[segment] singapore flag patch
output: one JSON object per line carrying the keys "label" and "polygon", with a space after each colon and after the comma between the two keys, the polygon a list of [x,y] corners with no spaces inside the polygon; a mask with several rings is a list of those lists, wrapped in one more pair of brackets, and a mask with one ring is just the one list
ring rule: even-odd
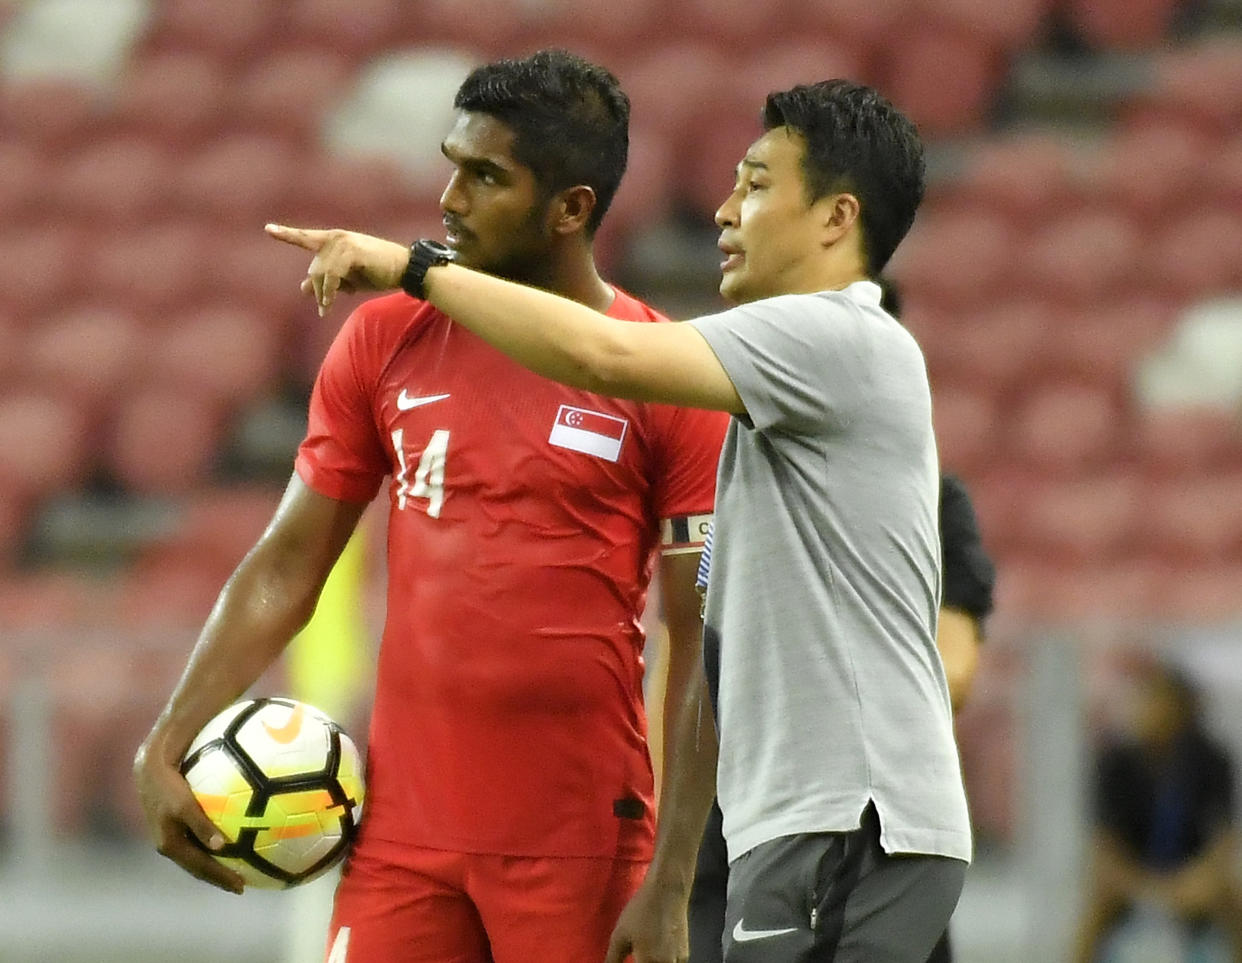
{"label": "singapore flag patch", "polygon": [[561,404],[548,440],[549,444],[616,462],[619,457],[628,426],[626,419],[589,410]]}

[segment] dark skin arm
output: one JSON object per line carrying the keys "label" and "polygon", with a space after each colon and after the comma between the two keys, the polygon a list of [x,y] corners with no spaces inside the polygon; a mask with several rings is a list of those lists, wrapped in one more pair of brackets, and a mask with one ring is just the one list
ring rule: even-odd
{"label": "dark skin arm", "polygon": [[365,505],[336,501],[313,492],[295,473],[268,528],[229,578],[202,630],[182,676],[163,711],[135,755],[134,774],[147,821],[158,851],[194,876],[229,892],[242,892],[242,878],[215,861],[198,845],[217,849],[224,841],[198,804],[178,768],[182,755],[204,724],[248,689],[309,619],[327,576],[356,526]]}
{"label": "dark skin arm", "polygon": [[715,791],[716,735],[702,664],[698,593],[692,588],[699,558],[696,553],[665,559],[670,563],[662,587],[665,592],[665,613],[670,635],[670,652],[665,710],[667,740],[664,749],[662,789],[658,808],[656,850],[646,878],[621,915],[613,933],[607,963],[619,963],[632,952],[634,963],[682,963],[689,958],[689,941],[686,914],[699,843]]}

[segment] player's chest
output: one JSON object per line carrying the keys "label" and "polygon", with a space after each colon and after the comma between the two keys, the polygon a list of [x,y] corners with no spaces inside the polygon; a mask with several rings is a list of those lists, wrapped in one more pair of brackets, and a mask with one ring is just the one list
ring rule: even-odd
{"label": "player's chest", "polygon": [[434,352],[414,350],[400,353],[387,368],[378,387],[374,408],[380,441],[389,455],[396,502],[413,497],[426,499],[430,515],[453,493],[473,500],[577,499],[590,494],[610,497],[620,492],[640,494],[650,477],[653,460],[641,404],[604,398],[557,384],[524,369],[490,349],[467,344],[464,351],[447,345]]}

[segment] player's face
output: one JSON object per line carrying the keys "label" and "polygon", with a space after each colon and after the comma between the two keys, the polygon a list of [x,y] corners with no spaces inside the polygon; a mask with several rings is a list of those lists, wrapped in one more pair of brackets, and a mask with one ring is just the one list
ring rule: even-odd
{"label": "player's face", "polygon": [[547,204],[531,170],[512,157],[513,133],[507,125],[487,114],[459,111],[454,126],[442,143],[442,152],[455,168],[440,200],[448,245],[456,250],[462,264],[502,276],[522,280],[531,274],[531,266],[541,260],[549,244],[542,217]]}
{"label": "player's face", "polygon": [[785,127],[771,129],[752,145],[738,167],[734,190],[716,213],[715,220],[721,231],[719,246],[726,256],[722,264],[721,295],[737,304],[786,293],[806,293],[820,289],[816,280],[815,262],[822,249],[823,202],[808,203],[801,163],[805,147],[803,137]]}

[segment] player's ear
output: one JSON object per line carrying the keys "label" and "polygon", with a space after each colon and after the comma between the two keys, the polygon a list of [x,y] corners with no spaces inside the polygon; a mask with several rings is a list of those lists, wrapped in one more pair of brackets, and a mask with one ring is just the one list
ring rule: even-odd
{"label": "player's ear", "polygon": [[553,199],[549,212],[551,230],[556,233],[566,235],[585,231],[595,207],[597,199],[593,188],[586,185],[577,185],[559,192]]}

